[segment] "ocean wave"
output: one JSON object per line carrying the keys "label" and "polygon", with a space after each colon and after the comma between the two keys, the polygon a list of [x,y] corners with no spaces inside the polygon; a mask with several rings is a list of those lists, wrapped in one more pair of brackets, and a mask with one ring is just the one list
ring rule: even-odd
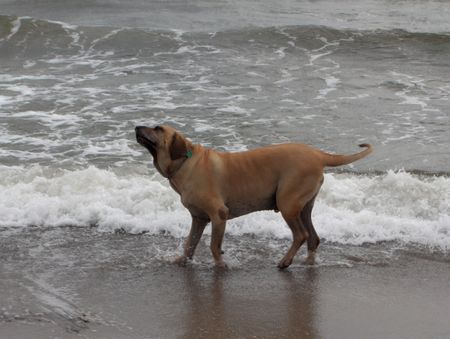
{"label": "ocean wave", "polygon": [[[189,229],[190,217],[186,209],[182,206],[176,193],[158,175],[126,174],[92,167],[78,170],[55,170],[49,167],[35,166],[28,168],[2,166],[0,170],[0,228],[16,227],[23,228],[35,226],[42,227],[76,226],[81,227],[97,227],[100,231],[111,232],[120,229],[130,233],[169,234],[175,237],[185,237]],[[450,247],[450,178],[445,176],[428,176],[389,171],[380,175],[326,174],[325,183],[318,197],[313,215],[313,221],[321,238],[331,242],[357,245],[387,241],[396,241],[408,244],[418,244],[447,251]],[[257,212],[228,222],[227,232],[234,235],[250,234],[255,236],[279,239],[291,238],[291,234],[280,214],[269,212]]]}
{"label": "ocean wave", "polygon": [[[20,17],[0,15],[0,44],[8,47],[6,56],[12,52],[20,55],[19,51],[26,51],[26,55],[36,57],[57,52],[57,55],[73,55],[79,53],[91,55],[103,50],[115,50],[118,57],[138,54],[142,55],[149,54],[157,56],[164,56],[168,54],[180,55],[185,53],[198,54],[220,53],[220,45],[226,45],[230,42],[235,46],[240,44],[248,45],[252,39],[268,43],[267,47],[274,48],[279,58],[283,58],[286,49],[295,46],[299,46],[311,49],[321,48],[331,41],[350,41],[369,47],[375,44],[408,43],[434,45],[440,45],[450,42],[450,33],[444,32],[413,32],[401,29],[373,29],[369,30],[341,29],[318,25],[305,25],[258,27],[251,26],[212,32],[185,32],[178,30],[161,30],[127,27],[105,27],[101,26],[91,27],[70,25],[62,22],[41,20],[30,17]],[[199,40],[195,45],[185,45],[186,41]],[[217,43],[217,45],[209,45],[207,41]],[[59,61],[55,58],[53,62]]]}

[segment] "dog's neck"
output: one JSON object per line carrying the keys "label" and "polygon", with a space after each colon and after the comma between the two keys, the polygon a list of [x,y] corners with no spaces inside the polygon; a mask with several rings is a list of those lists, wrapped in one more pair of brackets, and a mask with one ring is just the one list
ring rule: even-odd
{"label": "dog's neck", "polygon": [[172,162],[168,167],[166,171],[167,177],[168,179],[172,181],[177,172],[178,172],[185,163],[187,161],[193,156],[193,148],[187,150],[186,154],[182,157],[173,161]]}
{"label": "dog's neck", "polygon": [[176,160],[172,162],[169,166],[166,171],[169,182],[172,187],[177,193],[181,195],[181,192],[179,187],[178,186],[174,177],[185,163],[192,155],[192,150],[189,157],[187,156]]}
{"label": "dog's neck", "polygon": [[170,180],[174,179],[173,178],[180,169],[184,164],[187,160],[189,158],[185,157],[187,158],[180,158],[171,162],[166,171],[167,175],[167,178]]}

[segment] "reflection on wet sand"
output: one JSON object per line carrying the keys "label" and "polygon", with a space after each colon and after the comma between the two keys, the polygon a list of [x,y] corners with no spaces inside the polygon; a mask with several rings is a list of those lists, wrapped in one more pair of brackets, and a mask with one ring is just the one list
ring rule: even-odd
{"label": "reflection on wet sand", "polygon": [[286,325],[280,336],[287,338],[320,338],[319,332],[316,323],[318,287],[317,277],[318,273],[316,268],[310,267],[300,273],[294,273],[290,271],[281,272],[284,281],[285,293],[285,311],[287,315]]}
{"label": "reflection on wet sand", "polygon": [[185,325],[186,331],[182,338],[191,338],[212,337],[210,338],[229,337],[231,334],[231,327],[227,332],[226,319],[226,315],[224,311],[223,298],[223,280],[225,272],[215,271],[212,275],[212,281],[205,283],[205,279],[199,278],[199,273],[193,268],[187,267],[184,273],[184,281],[187,294],[186,298],[187,308],[187,312],[185,318]]}
{"label": "reflection on wet sand", "polygon": [[316,324],[316,312],[317,272],[313,267],[298,273],[273,271],[264,273],[273,275],[266,280],[277,280],[276,285],[265,286],[264,282],[250,286],[241,284],[232,277],[236,272],[216,270],[212,272],[203,272],[187,266],[183,273],[186,296],[184,301],[186,312],[181,325],[184,329],[183,338],[224,338],[247,337],[308,338],[320,338]]}

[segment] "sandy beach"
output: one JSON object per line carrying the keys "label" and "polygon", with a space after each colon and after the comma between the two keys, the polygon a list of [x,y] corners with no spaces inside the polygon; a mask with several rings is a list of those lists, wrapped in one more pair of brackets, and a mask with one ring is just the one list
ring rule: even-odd
{"label": "sandy beach", "polygon": [[[450,305],[449,257],[440,255],[421,255],[418,251],[396,250],[386,255],[385,251],[371,247],[338,247],[328,244],[323,245],[320,257],[321,263],[313,267],[303,266],[299,257],[291,268],[280,272],[274,265],[275,258],[243,259],[251,253],[239,248],[239,242],[233,238],[226,240],[237,246],[232,250],[231,267],[228,271],[214,270],[205,242],[200,244],[197,261],[184,267],[168,264],[169,252],[179,250],[179,241],[169,236],[110,234],[99,233],[94,229],[60,228],[43,230],[5,231],[1,233],[0,337],[13,339],[42,338],[449,338],[448,309]],[[267,251],[268,256],[277,251],[260,242],[258,251]],[[159,248],[166,246],[167,252],[161,255],[152,251],[156,242]],[[280,244],[280,254],[285,243]]]}

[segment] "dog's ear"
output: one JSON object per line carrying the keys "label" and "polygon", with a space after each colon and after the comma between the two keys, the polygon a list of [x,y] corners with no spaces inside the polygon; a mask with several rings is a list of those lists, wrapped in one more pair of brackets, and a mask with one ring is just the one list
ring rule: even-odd
{"label": "dog's ear", "polygon": [[174,133],[169,150],[171,160],[175,160],[186,156],[187,150],[187,145],[185,139],[177,133]]}

